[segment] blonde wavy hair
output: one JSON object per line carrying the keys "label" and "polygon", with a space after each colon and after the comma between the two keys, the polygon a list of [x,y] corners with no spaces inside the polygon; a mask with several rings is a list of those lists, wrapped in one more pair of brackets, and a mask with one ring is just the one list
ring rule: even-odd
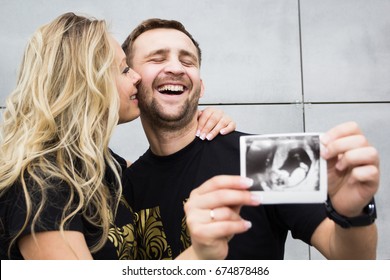
{"label": "blonde wavy hair", "polygon": [[[118,122],[119,99],[114,77],[119,68],[115,63],[115,49],[111,46],[105,21],[88,18],[67,12],[36,31],[27,45],[19,73],[16,87],[7,100],[0,131],[0,196],[18,183],[22,186],[26,203],[27,215],[23,226],[14,237],[8,250],[8,255],[23,230],[32,222],[32,234],[35,238],[34,229],[39,222],[41,212],[48,203],[48,191],[59,191],[53,182],[65,182],[69,189],[69,200],[64,209],[59,227],[63,234],[66,225],[77,213],[81,213],[86,220],[101,229],[102,234],[98,242],[90,247],[92,253],[100,249],[107,239],[110,222],[116,210],[122,192],[118,164],[113,158],[108,147],[113,130]],[[105,181],[106,169],[112,170],[114,177],[114,189]],[[37,203],[30,194],[38,190],[41,198]]]}

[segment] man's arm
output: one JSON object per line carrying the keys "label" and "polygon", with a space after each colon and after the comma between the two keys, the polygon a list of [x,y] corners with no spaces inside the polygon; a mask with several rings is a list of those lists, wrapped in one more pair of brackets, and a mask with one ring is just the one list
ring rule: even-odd
{"label": "man's arm", "polygon": [[[327,160],[328,166],[328,195],[332,205],[337,214],[343,217],[352,218],[367,214],[363,210],[367,204],[371,201],[379,186],[379,157],[375,148],[370,145],[365,137],[360,130],[356,123],[350,122],[339,125],[329,131],[321,137],[321,141],[324,146],[321,150],[321,155]],[[311,241],[314,246],[328,259],[374,259],[376,256],[377,240],[377,229],[375,224],[345,228],[342,227],[330,219],[326,219],[318,226],[313,235]]]}
{"label": "man's arm", "polygon": [[331,220],[327,218],[318,226],[313,235],[311,241],[313,246],[317,249],[328,259],[376,259],[377,237],[377,229],[375,224],[363,227],[356,227],[345,229],[337,225]]}

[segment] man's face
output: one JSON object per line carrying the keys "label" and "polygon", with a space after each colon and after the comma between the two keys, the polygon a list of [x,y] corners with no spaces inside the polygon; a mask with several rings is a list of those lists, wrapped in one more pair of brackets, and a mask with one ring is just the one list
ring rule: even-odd
{"label": "man's face", "polygon": [[132,51],[133,53],[132,68],[141,75],[142,81],[139,87],[139,91],[138,95],[142,118],[160,126],[173,129],[181,128],[189,123],[193,118],[197,110],[198,102],[204,91],[202,81],[200,77],[199,60],[197,53],[197,49],[188,36],[178,30],[172,29],[158,28],[146,32],[142,34],[135,40]]}

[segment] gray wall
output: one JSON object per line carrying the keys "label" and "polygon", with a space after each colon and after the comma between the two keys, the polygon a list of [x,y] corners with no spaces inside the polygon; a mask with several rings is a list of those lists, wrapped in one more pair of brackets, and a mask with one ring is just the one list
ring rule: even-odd
{"label": "gray wall", "polygon": [[[207,90],[201,101],[203,105],[211,105],[222,108],[236,120],[239,130],[255,133],[298,132],[325,131],[338,123],[350,120],[357,121],[369,139],[378,149],[381,155],[381,188],[377,196],[379,238],[378,259],[390,259],[390,206],[389,202],[390,194],[390,147],[386,145],[390,135],[390,16],[390,0],[249,0],[191,1],[173,0],[157,1],[111,0],[59,1],[39,0],[0,0],[0,106],[4,106],[4,100],[15,84],[16,71],[27,39],[38,26],[47,22],[63,12],[72,11],[106,19],[110,24],[115,37],[121,42],[136,24],[145,18],[158,17],[181,20],[200,42],[204,55],[202,74]],[[119,126],[112,141],[112,148],[123,156],[133,161],[138,158],[148,146],[139,121]],[[319,253],[301,242],[288,238],[286,259],[322,259]]]}

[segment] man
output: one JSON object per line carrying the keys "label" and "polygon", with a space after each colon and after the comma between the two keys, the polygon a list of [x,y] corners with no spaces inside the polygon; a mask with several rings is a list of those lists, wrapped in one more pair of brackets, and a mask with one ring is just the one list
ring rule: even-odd
{"label": "man", "polygon": [[[151,19],[142,23],[131,33],[122,46],[128,58],[128,63],[142,78],[138,95],[142,123],[151,148],[125,172],[124,188],[131,189],[132,195],[129,199],[135,207],[137,226],[137,248],[139,257],[149,259],[172,259],[189,246],[190,242],[184,217],[183,206],[194,188],[213,176],[221,174],[239,174],[239,138],[243,133],[237,132],[217,137],[211,142],[200,141],[193,136],[197,126],[196,111],[199,99],[204,93],[204,86],[200,76],[201,52],[198,44],[179,22]],[[328,162],[328,199],[327,208],[324,204],[264,205],[256,207],[242,207],[241,217],[252,222],[252,228],[243,234],[237,235],[229,242],[229,259],[283,259],[286,236],[290,229],[292,236],[316,247],[328,259],[371,259],[376,257],[377,231],[374,221],[376,214],[371,202],[379,184],[379,159],[376,151],[368,142],[355,123],[344,123],[328,131],[321,140],[324,147],[320,153]],[[223,207],[199,212],[205,223],[215,223],[227,213]],[[209,200],[219,200],[216,195]]]}

